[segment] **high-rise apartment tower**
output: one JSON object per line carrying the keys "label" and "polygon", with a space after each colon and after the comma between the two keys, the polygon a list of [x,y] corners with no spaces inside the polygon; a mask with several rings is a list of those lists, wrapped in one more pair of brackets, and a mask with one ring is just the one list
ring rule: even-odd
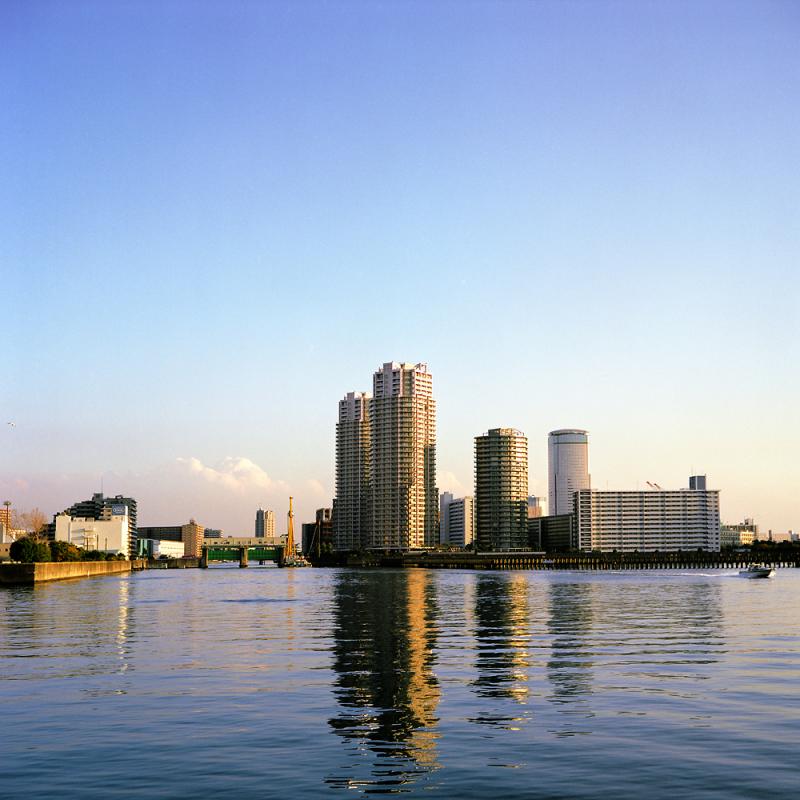
{"label": "high-rise apartment tower", "polygon": [[435,432],[435,403],[432,393],[432,376],[425,363],[412,364],[388,362],[375,372],[373,378],[373,396],[369,407],[370,443],[371,520],[367,546],[374,549],[405,549],[435,545],[438,540],[437,519],[438,493],[436,486]]}
{"label": "high-rise apartment tower", "polygon": [[527,440],[522,432],[509,428],[497,428],[475,438],[475,534],[479,550],[491,550],[496,551],[526,548],[528,543],[527,528],[528,486],[528,455]]}
{"label": "high-rise apartment tower", "polygon": [[548,510],[550,515],[560,515],[574,512],[574,493],[579,490],[586,490],[592,488],[588,467],[588,432],[580,429],[563,429],[554,431],[549,434],[548,450],[549,484]]}
{"label": "high-rise apartment tower", "polygon": [[255,538],[275,538],[275,515],[273,510],[266,510],[259,508],[256,513],[255,526]]}
{"label": "high-rise apartment tower", "polygon": [[360,549],[368,544],[369,520],[370,435],[369,418],[369,408],[370,396],[363,392],[350,392],[339,403],[338,421],[336,427],[336,498],[334,502],[333,538],[335,550],[348,551]]}

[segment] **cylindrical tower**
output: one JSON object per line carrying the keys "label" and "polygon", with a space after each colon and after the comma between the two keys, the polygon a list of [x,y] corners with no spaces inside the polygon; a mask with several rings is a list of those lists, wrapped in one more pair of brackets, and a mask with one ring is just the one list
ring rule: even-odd
{"label": "cylindrical tower", "polygon": [[588,460],[588,431],[580,429],[562,429],[550,432],[548,446],[549,486],[549,515],[559,515],[573,512],[574,491],[591,488]]}
{"label": "cylindrical tower", "polygon": [[475,534],[479,550],[503,551],[526,548],[528,543],[527,530],[528,462],[527,440],[522,432],[509,428],[497,428],[475,438]]}

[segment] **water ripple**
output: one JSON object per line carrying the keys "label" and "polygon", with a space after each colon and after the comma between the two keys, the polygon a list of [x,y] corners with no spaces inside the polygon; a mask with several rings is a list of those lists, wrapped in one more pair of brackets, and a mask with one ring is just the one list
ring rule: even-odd
{"label": "water ripple", "polygon": [[612,797],[795,798],[797,781],[793,766],[800,719],[794,712],[800,675],[800,571],[782,570],[769,582],[742,581],[723,572],[549,573],[508,572],[213,569],[157,572],[0,592],[0,704],[5,730],[3,792],[10,797],[317,797],[320,793],[417,794],[433,797],[583,798]]}

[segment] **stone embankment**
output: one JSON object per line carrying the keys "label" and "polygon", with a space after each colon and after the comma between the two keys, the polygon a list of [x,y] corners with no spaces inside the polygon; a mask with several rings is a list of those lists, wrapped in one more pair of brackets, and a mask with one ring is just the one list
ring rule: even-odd
{"label": "stone embankment", "polygon": [[125,573],[141,568],[139,561],[115,561],[89,561],[22,563],[0,564],[0,586],[21,585],[33,585],[52,581],[104,576]]}

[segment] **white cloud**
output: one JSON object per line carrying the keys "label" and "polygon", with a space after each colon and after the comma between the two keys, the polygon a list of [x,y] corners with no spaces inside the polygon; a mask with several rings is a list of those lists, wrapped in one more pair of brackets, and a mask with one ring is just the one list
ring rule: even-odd
{"label": "white cloud", "polygon": [[440,471],[437,475],[437,481],[440,492],[452,492],[454,496],[459,497],[472,494],[472,487],[466,488],[458,479],[453,472],[447,471]]}
{"label": "white cloud", "polygon": [[326,497],[327,493],[323,485],[319,480],[314,479],[310,479],[306,481],[306,486],[309,492],[316,496],[322,497]]}
{"label": "white cloud", "polygon": [[190,474],[201,478],[206,481],[240,493],[256,489],[263,490],[286,490],[286,484],[281,481],[275,481],[256,463],[245,457],[233,457],[229,456],[215,467],[206,465],[195,457],[177,459],[178,464]]}

